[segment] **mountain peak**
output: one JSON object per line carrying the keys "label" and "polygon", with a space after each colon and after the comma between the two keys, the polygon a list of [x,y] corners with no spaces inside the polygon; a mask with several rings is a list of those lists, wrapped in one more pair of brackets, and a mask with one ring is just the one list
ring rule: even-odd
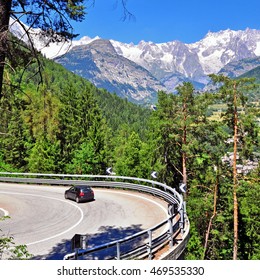
{"label": "mountain peak", "polygon": [[106,53],[116,53],[115,49],[109,40],[99,38],[94,40],[90,43],[88,44],[90,48],[95,49],[93,50],[100,51]]}
{"label": "mountain peak", "polygon": [[84,36],[79,40],[73,41],[73,44],[76,45],[81,45],[88,44],[95,40],[102,39],[98,36],[94,37],[96,38],[87,37],[89,36]]}
{"label": "mountain peak", "polygon": [[[98,37],[92,38],[87,36],[83,37],[79,40],[68,43],[62,43],[62,45],[56,43],[50,44],[50,47],[43,48],[36,31],[33,32],[36,45],[47,57],[52,58],[64,54],[63,64],[68,66],[74,72],[85,77],[98,86],[107,88],[109,90],[136,100],[143,100],[155,95],[155,92],[159,89],[165,89],[170,92],[174,92],[176,85],[182,81],[190,81],[201,87],[207,83],[209,79],[207,74],[218,73],[225,65],[229,64],[228,72],[238,61],[251,58],[253,59],[260,55],[260,30],[248,29],[235,31],[230,29],[213,32],[209,31],[204,38],[197,42],[190,44],[186,44],[179,41],[173,41],[162,43],[147,42],[143,40],[136,45],[132,43],[128,44],[112,40],[105,40]],[[15,28],[15,34],[20,34],[19,29]],[[58,62],[62,60],[57,59]]]}

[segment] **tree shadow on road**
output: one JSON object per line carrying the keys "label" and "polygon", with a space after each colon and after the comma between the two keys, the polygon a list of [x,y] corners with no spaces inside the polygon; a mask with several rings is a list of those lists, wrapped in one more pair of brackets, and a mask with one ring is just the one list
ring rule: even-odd
{"label": "tree shadow on road", "polygon": [[[99,232],[94,234],[88,234],[88,248],[92,248],[106,243],[121,239],[132,235],[143,230],[140,225],[133,225],[128,227],[103,226],[99,228]],[[65,255],[73,252],[71,248],[71,240],[65,239],[60,243],[53,247],[49,254],[45,255],[41,255],[35,256],[31,259],[38,260],[62,260]],[[101,259],[99,260],[108,259],[112,259],[116,257],[117,253],[116,246],[97,252],[82,257],[85,259]],[[129,251],[133,246],[133,241],[135,246],[139,245],[143,238],[139,237],[132,241],[127,243],[120,248],[122,253]],[[84,234],[83,232],[79,234]],[[74,234],[72,233],[73,236],[76,232]]]}

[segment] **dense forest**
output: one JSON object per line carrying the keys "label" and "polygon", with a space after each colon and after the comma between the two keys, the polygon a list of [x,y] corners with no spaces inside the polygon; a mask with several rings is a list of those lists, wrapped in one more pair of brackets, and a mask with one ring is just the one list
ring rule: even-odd
{"label": "dense forest", "polygon": [[[183,182],[187,184],[186,198],[188,215],[191,225],[191,234],[186,254],[186,259],[233,259],[235,241],[237,248],[237,259],[260,259],[259,211],[260,207],[259,156],[259,103],[251,101],[259,92],[254,81],[244,77],[237,80],[232,80],[225,77],[211,76],[218,89],[215,93],[197,93],[191,83],[185,83],[177,88],[177,93],[173,95],[158,91],[158,101],[154,110],[130,103],[102,89],[98,89],[90,83],[51,61],[42,58],[41,62],[44,67],[40,75],[35,75],[38,65],[32,65],[26,70],[6,71],[4,77],[3,96],[0,101],[0,171],[42,172],[88,174],[105,174],[106,168],[112,166],[117,175],[150,178],[152,171],[157,170],[158,180],[178,189],[179,184]],[[237,215],[238,231],[234,233],[234,219]],[[234,197],[239,202],[234,204]]]}

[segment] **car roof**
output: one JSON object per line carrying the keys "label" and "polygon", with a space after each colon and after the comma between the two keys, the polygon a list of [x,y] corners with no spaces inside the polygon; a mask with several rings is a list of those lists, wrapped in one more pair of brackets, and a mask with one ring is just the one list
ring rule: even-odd
{"label": "car roof", "polygon": [[74,187],[82,189],[90,189],[90,186],[84,185],[75,185]]}

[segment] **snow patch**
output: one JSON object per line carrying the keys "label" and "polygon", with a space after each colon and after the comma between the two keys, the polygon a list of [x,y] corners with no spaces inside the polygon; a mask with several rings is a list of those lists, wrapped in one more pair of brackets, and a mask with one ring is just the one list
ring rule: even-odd
{"label": "snow patch", "polygon": [[169,53],[165,53],[161,59],[163,61],[167,63],[171,63],[173,60],[173,55]]}
{"label": "snow patch", "polygon": [[260,56],[260,41],[256,43],[256,47],[255,52],[256,56]]}

